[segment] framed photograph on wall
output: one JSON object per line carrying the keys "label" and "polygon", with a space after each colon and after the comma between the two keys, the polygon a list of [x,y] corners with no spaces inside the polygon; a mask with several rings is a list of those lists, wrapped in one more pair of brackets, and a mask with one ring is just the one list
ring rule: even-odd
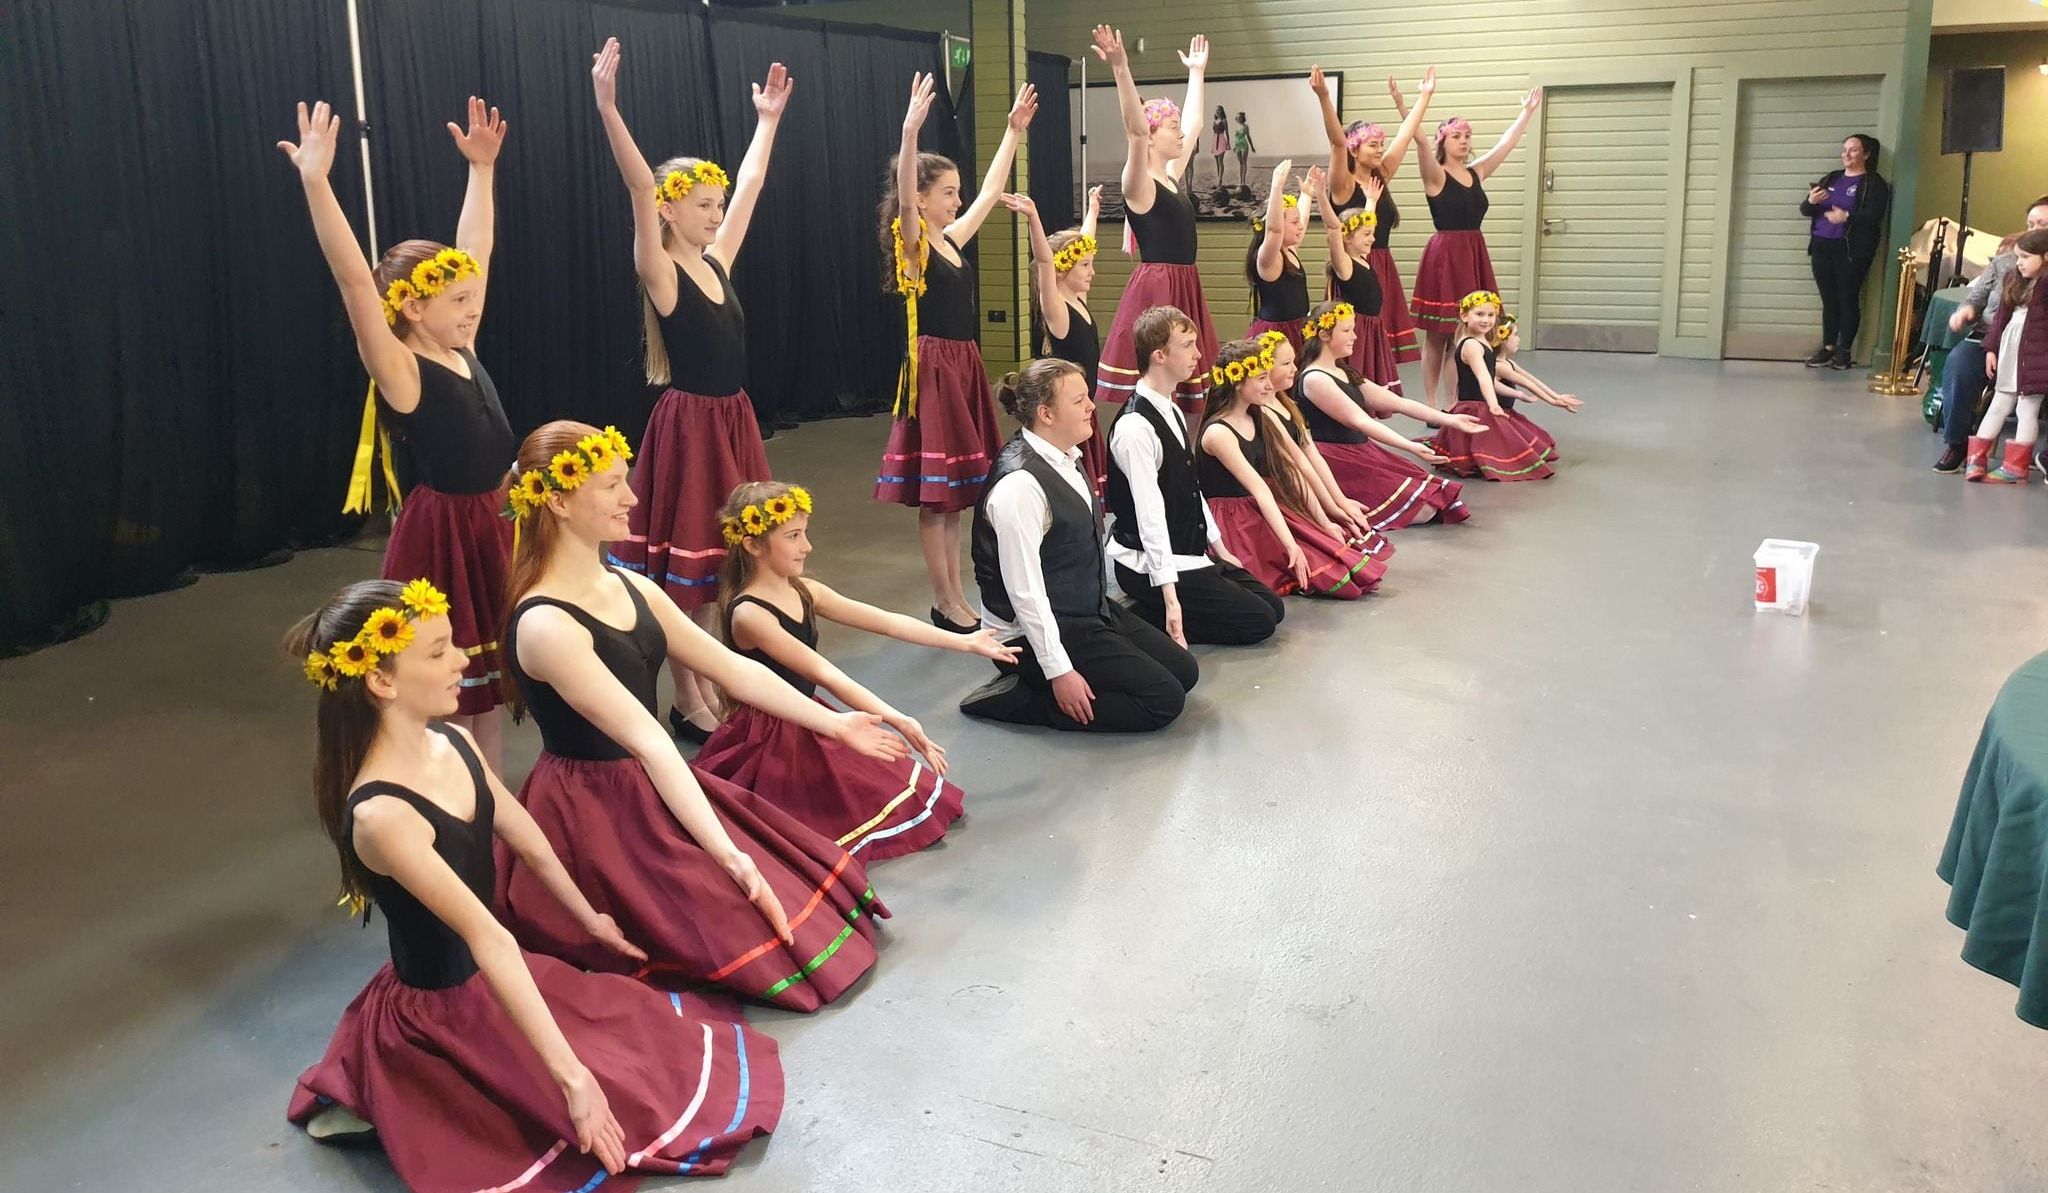
{"label": "framed photograph on wall", "polygon": [[[1264,207],[1273,167],[1291,158],[1297,175],[1312,165],[1327,165],[1329,151],[1317,96],[1310,89],[1308,72],[1206,78],[1203,113],[1183,113],[1183,126],[1196,148],[1181,181],[1193,197],[1199,220],[1243,220]],[[1088,87],[1071,86],[1076,210],[1084,208],[1087,188],[1102,185],[1102,219],[1121,220],[1125,217],[1120,181],[1126,149],[1114,80],[1095,80],[1097,63],[1090,62]],[[1186,76],[1138,82],[1141,97],[1165,96],[1180,104],[1186,96]],[[1333,103],[1342,113],[1342,72],[1324,72]],[[1087,135],[1085,171],[1080,137]]]}

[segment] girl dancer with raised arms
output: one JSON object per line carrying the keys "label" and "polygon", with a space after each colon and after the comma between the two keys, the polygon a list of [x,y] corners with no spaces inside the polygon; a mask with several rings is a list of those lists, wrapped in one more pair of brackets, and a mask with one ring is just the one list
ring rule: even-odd
{"label": "girl dancer with raised arms", "polygon": [[[1068,229],[1048,237],[1037,209],[1028,195],[1004,195],[1005,206],[1026,217],[1032,237],[1034,303],[1045,332],[1037,354],[1067,361],[1081,368],[1091,396],[1095,391],[1101,351],[1097,328],[1086,302],[1094,278],[1101,186],[1090,187],[1086,213],[1079,229]],[[1100,495],[1107,479],[1108,448],[1098,421],[1094,435],[1082,445],[1082,469]]]}
{"label": "girl dancer with raised arms", "polygon": [[[1400,225],[1400,214],[1389,185],[1412,144],[1435,87],[1435,67],[1426,69],[1419,89],[1421,97],[1414,111],[1404,111],[1398,87],[1390,77],[1389,88],[1404,119],[1390,144],[1382,127],[1369,121],[1356,121],[1343,126],[1319,66],[1311,69],[1310,86],[1318,98],[1331,151],[1327,190],[1337,213],[1347,217],[1360,210],[1369,210],[1375,215],[1367,261],[1382,296],[1379,308],[1391,354],[1396,363],[1412,363],[1421,357],[1399,273],[1388,247],[1391,232]],[[1348,293],[1344,296],[1362,311],[1369,309]]]}
{"label": "girl dancer with raised arms", "polygon": [[[1385,294],[1374,274],[1371,249],[1378,220],[1371,200],[1383,193],[1379,179],[1369,175],[1356,190],[1368,200],[1367,204],[1339,214],[1325,191],[1318,194],[1318,213],[1324,223],[1329,251],[1326,279],[1328,297],[1341,300],[1352,309],[1355,322],[1352,353],[1347,362],[1352,372],[1398,395],[1403,389],[1393,348],[1381,318]],[[1311,333],[1304,332],[1303,348]]]}
{"label": "girl dancer with raised arms", "polygon": [[[406,1187],[431,1193],[468,1193],[484,1182],[556,1193],[588,1188],[623,1170],[718,1175],[752,1137],[770,1132],[780,1116],[784,1085],[774,1042],[687,995],[666,995],[623,976],[586,973],[551,957],[525,954],[492,912],[495,845],[524,865],[588,946],[634,963],[646,959],[611,918],[592,909],[533,820],[482,761],[469,734],[443,721],[456,711],[468,657],[453,640],[449,599],[427,580],[361,582],[344,589],[293,628],[285,643],[320,692],[313,784],[320,820],[340,859],[342,904],[365,914],[373,901],[387,920],[391,957],[345,1011],[322,1060],[301,1075],[288,1114],[318,1139],[374,1131]],[[723,1130],[679,1132],[679,1115],[695,1123],[726,1122]]]}
{"label": "girl dancer with raised arms", "polygon": [[1412,312],[1427,336],[1423,357],[1426,404],[1441,408],[1440,391],[1444,387],[1446,355],[1452,334],[1461,324],[1460,302],[1468,293],[1497,291],[1498,285],[1481,228],[1489,203],[1482,183],[1508,158],[1542,101],[1540,86],[1525,95],[1520,111],[1498,142],[1482,157],[1471,159],[1471,124],[1459,117],[1448,118],[1437,126],[1433,153],[1422,154],[1418,163],[1436,231],[1427,244],[1417,270]]}
{"label": "girl dancer with raised arms", "polygon": [[1142,102],[1132,77],[1121,34],[1105,25],[1095,28],[1093,52],[1112,67],[1128,149],[1120,180],[1126,213],[1127,250],[1134,244],[1143,261],[1133,270],[1120,299],[1110,333],[1103,345],[1096,400],[1121,403],[1128,399],[1148,365],[1140,359],[1133,338],[1138,319],[1149,309],[1165,306],[1180,310],[1197,328],[1198,370],[1170,395],[1190,422],[1199,416],[1205,386],[1200,379],[1216,352],[1217,338],[1196,265],[1196,213],[1192,197],[1180,183],[1196,142],[1182,133],[1181,112],[1201,112],[1208,51],[1206,38],[1197,34],[1180,58],[1190,74],[1184,109],[1164,97]]}
{"label": "girl dancer with raised arms", "polygon": [[[533,711],[544,747],[519,796],[596,907],[612,915],[649,954],[648,969],[717,985],[791,1009],[810,1011],[843,993],[874,961],[870,915],[883,915],[860,862],[765,799],[688,766],[655,716],[657,680],[664,662],[674,661],[708,677],[719,690],[875,758],[897,762],[907,748],[870,713],[835,713],[797,693],[762,665],[731,653],[682,614],[657,585],[631,571],[604,566],[601,545],[623,537],[635,497],[626,481],[630,453],[618,432],[560,420],[537,428],[520,447],[506,505],[522,527],[508,599],[508,667],[517,683],[511,704]],[[514,861],[504,879],[500,904],[529,946],[595,969],[609,966],[545,893],[542,875]]]}
{"label": "girl dancer with raised arms", "polygon": [[960,636],[849,598],[803,574],[812,548],[807,532],[813,499],[804,488],[778,482],[757,482],[737,487],[722,510],[721,528],[730,551],[719,581],[725,645],[763,665],[812,700],[821,688],[850,708],[870,713],[900,733],[924,759],[913,756],[891,763],[868,758],[770,712],[742,705],[694,760],[699,770],[737,784],[772,802],[868,864],[912,853],[938,841],[962,811],[963,792],[946,780],[946,753],[926,736],[920,724],[838,669],[817,650],[819,618],[914,644],[1014,663],[1017,653],[984,630]]}
{"label": "girl dancer with raised arms", "polygon": [[963,634],[975,632],[979,617],[965,596],[961,573],[961,513],[976,504],[994,456],[1003,442],[977,340],[980,308],[973,272],[960,255],[1000,199],[1020,140],[1036,112],[1036,92],[1028,83],[1017,93],[1004,134],[975,199],[962,210],[959,169],[948,157],[917,151],[918,136],[936,93],[931,75],[915,76],[897,155],[891,160],[879,221],[883,249],[893,257],[893,288],[905,299],[908,347],[894,408],[894,420],[873,491],[875,499],[918,509],[920,543],[934,597],[930,617],[934,625]]}
{"label": "girl dancer with raised arms", "polygon": [[471,96],[468,129],[447,125],[470,169],[454,247],[427,240],[402,240],[371,269],[328,180],[341,124],[326,102],[298,106],[298,142],[277,142],[299,172],[319,244],[339,289],[371,385],[345,511],[369,512],[372,456],[382,440],[385,480],[395,507],[399,499],[387,432],[406,442],[418,480],[392,526],[382,570],[387,580],[427,576],[449,598],[454,637],[469,659],[455,716],[494,764],[499,754],[500,603],[511,564],[511,530],[496,515],[501,499],[498,478],[515,442],[493,382],[473,352],[494,241],[493,169],[507,129],[496,109]]}
{"label": "girl dancer with raised arms", "polygon": [[[708,159],[675,156],[650,171],[615,102],[622,47],[614,37],[595,55],[592,76],[597,108],[633,210],[635,268],[642,291],[647,382],[665,387],[650,414],[632,482],[637,498],[629,535],[611,548],[612,561],[649,577],[665,590],[677,607],[705,622],[715,615],[716,579],[726,552],[715,531],[716,511],[734,486],[771,477],[751,401],[745,391],[747,349],[744,311],[729,277],[749,228],[793,82],[779,62],[771,66],[765,83],[752,86],[757,126],[727,203],[727,173]],[[668,721],[676,735],[701,744],[718,723],[693,673],[677,667]]]}
{"label": "girl dancer with raised arms", "polygon": [[1302,180],[1300,195],[1286,194],[1286,184],[1291,175],[1291,161],[1284,160],[1274,169],[1265,212],[1251,220],[1252,240],[1246,251],[1245,274],[1251,292],[1254,317],[1246,331],[1246,339],[1256,339],[1266,331],[1278,331],[1297,347],[1300,343],[1301,325],[1310,305],[1306,272],[1297,251],[1305,236],[1306,204],[1320,194],[1321,168],[1312,168]]}
{"label": "girl dancer with raised arms", "polygon": [[1450,412],[1485,421],[1485,429],[1476,432],[1446,422],[1433,440],[1436,451],[1447,459],[1443,467],[1461,476],[1479,476],[1492,481],[1532,481],[1551,477],[1550,449],[1530,430],[1531,422],[1510,418],[1516,396],[1502,391],[1495,380],[1497,357],[1492,338],[1503,308],[1499,295],[1484,290],[1467,295],[1458,308],[1463,332],[1454,348],[1458,400]]}
{"label": "girl dancer with raised arms", "polygon": [[[1399,396],[1359,376],[1350,365],[1359,320],[1344,318],[1342,303],[1325,302],[1310,311],[1310,333],[1297,386],[1306,425],[1339,488],[1366,508],[1365,519],[1372,528],[1382,532],[1433,521],[1460,522],[1469,517],[1458,482],[1433,476],[1418,463],[1441,464],[1447,460],[1424,443],[1404,437],[1379,420],[1400,413],[1432,425],[1455,426],[1472,433],[1486,430],[1485,425],[1463,414],[1449,414]],[[1394,454],[1397,450],[1415,458],[1407,461]]]}

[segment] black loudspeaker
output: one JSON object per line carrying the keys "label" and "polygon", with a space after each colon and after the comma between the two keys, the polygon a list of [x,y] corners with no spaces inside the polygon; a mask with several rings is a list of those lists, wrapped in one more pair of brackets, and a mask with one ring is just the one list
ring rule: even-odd
{"label": "black loudspeaker", "polygon": [[1944,99],[1941,153],[1946,154],[2002,151],[2005,67],[1996,67],[1950,70]]}

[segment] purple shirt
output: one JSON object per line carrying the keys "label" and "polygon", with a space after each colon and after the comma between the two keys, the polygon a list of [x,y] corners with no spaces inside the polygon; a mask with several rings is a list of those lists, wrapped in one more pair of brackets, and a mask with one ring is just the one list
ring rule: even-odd
{"label": "purple shirt", "polygon": [[1812,219],[1811,235],[1818,239],[1841,240],[1846,239],[1846,223],[1835,223],[1825,219],[1825,211],[1831,207],[1853,212],[1865,176],[1850,176],[1845,174],[1837,178],[1830,188],[1827,200],[1822,206],[1823,214]]}

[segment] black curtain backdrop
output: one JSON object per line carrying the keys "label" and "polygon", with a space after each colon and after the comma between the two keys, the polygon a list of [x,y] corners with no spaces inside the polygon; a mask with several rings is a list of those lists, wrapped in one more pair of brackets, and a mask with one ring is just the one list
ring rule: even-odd
{"label": "black curtain backdrop", "polygon": [[1027,55],[1027,81],[1036,87],[1040,108],[1028,132],[1030,164],[1030,194],[1049,233],[1079,224],[1080,211],[1074,191],[1069,85],[1071,61],[1067,56],[1031,51]]}
{"label": "black curtain backdrop", "polygon": [[[294,135],[293,104],[322,98],[353,114],[346,7],[330,0],[18,0],[0,7],[0,435],[17,450],[0,475],[0,655],[90,630],[106,615],[105,599],[172,588],[200,570],[278,562],[291,547],[338,540],[358,527],[339,511],[366,381],[290,167],[273,144]],[[886,292],[874,214],[913,71],[939,69],[937,37],[761,13],[707,12],[694,0],[365,0],[360,9],[380,249],[407,236],[452,240],[467,173],[444,128],[474,92],[502,108],[512,130],[497,172],[497,248],[480,352],[498,382],[516,432],[567,415],[640,433],[652,398],[640,378],[640,310],[630,257],[630,214],[590,97],[589,56],[612,34],[625,45],[619,103],[649,158],[697,152],[736,170],[754,127],[748,85],[781,59],[798,81],[735,284],[749,310],[754,392],[766,409],[807,417],[886,408],[901,352],[901,304]],[[359,234],[366,233],[356,131],[345,126],[332,183]],[[942,96],[923,147],[964,159],[951,105]]]}

